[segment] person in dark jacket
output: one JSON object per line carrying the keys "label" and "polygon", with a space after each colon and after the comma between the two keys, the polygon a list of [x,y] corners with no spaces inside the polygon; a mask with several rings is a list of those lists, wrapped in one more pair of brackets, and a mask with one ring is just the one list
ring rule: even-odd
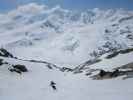
{"label": "person in dark jacket", "polygon": [[53,90],[57,90],[56,85],[57,84],[53,81],[50,82],[50,86],[51,86]]}

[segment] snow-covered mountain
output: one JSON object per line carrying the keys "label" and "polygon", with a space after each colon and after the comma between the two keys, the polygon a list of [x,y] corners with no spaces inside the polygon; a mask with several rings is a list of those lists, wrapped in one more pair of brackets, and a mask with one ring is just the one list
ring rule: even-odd
{"label": "snow-covered mountain", "polygon": [[[111,10],[113,9],[106,10],[102,10],[97,8],[89,10],[83,12],[73,11],[63,9],[59,6],[53,7],[55,8],[50,8],[44,5],[39,5],[34,3],[30,3],[32,4],[25,5],[13,10],[6,13],[0,15],[0,45],[5,48],[9,50],[14,54],[19,56],[23,58],[29,58],[44,59],[57,64],[66,65],[77,65],[87,60],[100,55],[116,50],[124,49],[133,47],[133,11],[128,11],[121,9]],[[21,53],[25,50],[26,52]]]}
{"label": "snow-covered mountain", "polygon": [[[51,8],[45,5],[40,5],[35,3],[31,3],[26,5],[20,6],[18,8],[8,12],[0,14],[0,100],[68,100],[111,100],[115,99],[126,100],[132,100],[133,96],[133,89],[132,84],[133,80],[133,11],[130,11],[122,9],[114,9],[102,10],[97,8],[88,10],[83,12],[66,10],[58,6]],[[109,80],[102,80],[104,79],[111,79]],[[51,80],[53,83],[51,86]],[[121,80],[126,79],[128,80]]]}

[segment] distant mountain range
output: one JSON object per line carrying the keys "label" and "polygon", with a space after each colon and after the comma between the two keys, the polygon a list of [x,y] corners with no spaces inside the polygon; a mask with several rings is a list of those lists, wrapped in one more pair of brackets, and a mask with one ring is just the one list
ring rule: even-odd
{"label": "distant mountain range", "polygon": [[13,10],[8,12],[9,13],[0,14],[0,46],[5,48],[14,54],[19,56],[23,58],[27,58],[44,59],[57,64],[62,65],[77,65],[85,61],[99,57],[107,53],[111,53],[119,51],[125,49],[133,48],[133,11],[129,11],[121,9],[117,9],[113,10],[114,9],[102,10],[97,8],[88,10],[84,12],[72,11],[63,9],[59,6],[53,7],[55,8],[50,8],[44,5],[40,5],[33,3],[25,5]]}

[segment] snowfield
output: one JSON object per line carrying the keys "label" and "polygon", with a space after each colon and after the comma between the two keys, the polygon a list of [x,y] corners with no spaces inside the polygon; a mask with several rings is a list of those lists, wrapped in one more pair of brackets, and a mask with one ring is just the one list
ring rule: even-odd
{"label": "snowfield", "polygon": [[[0,69],[0,77],[1,75],[0,82],[0,99],[3,100],[44,100],[42,99],[51,100],[82,100],[80,99],[89,100],[107,100],[105,99],[111,100],[115,99],[128,100],[132,100],[133,96],[133,89],[132,84],[133,80],[131,79],[123,80],[120,78],[105,80],[93,80],[88,77],[84,76],[86,75],[80,74],[64,73],[57,70],[52,70],[48,69],[45,65],[41,64],[30,63],[19,61],[9,60],[9,62],[16,63],[26,64],[29,71],[28,73],[25,73],[21,75],[7,71],[7,66],[5,65],[1,66]],[[52,89],[49,85],[51,80],[55,81],[57,85],[57,89],[56,91]]]}
{"label": "snowfield", "polygon": [[[63,9],[59,6],[51,8],[45,5],[41,5],[34,3],[29,3],[31,4],[24,5],[6,13],[1,13],[0,16],[0,100],[133,100],[133,88],[132,84],[133,80],[133,65],[131,64],[130,69],[126,68],[124,70],[128,72],[119,72],[124,74],[117,77],[109,77],[108,79],[94,80],[90,77],[92,75],[85,75],[95,70],[93,74],[97,74],[101,69],[107,71],[111,71],[124,65],[133,63],[133,11],[130,11],[122,9],[115,9],[102,10],[97,8],[88,10],[83,12],[73,11]],[[29,72],[20,73],[18,69],[14,69],[10,70],[10,68],[17,64],[25,65]],[[50,84],[51,81],[55,81],[57,90],[54,90]],[[1,48],[3,48],[8,51],[14,56],[10,55],[5,51],[3,52]],[[107,55],[115,53],[111,57],[107,59]],[[122,79],[127,76],[128,76],[132,76],[124,80]],[[66,68],[65,70],[62,68]]]}

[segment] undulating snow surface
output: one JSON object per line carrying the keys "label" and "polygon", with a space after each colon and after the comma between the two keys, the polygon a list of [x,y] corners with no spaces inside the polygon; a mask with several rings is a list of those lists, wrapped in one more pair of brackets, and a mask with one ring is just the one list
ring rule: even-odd
{"label": "undulating snow surface", "polygon": [[[129,11],[121,9],[116,9],[102,10],[97,8],[85,11],[85,12],[72,11],[64,9],[58,6],[51,8],[44,5],[40,5],[33,3],[26,5],[24,5],[6,13],[0,15],[0,46],[6,49],[16,56],[23,59],[32,59],[41,60],[53,63],[60,67],[67,67],[74,68],[88,60],[93,59],[98,57],[103,60],[98,63],[89,66],[85,66],[85,68],[92,68],[110,70],[117,67],[133,62],[133,53],[123,54],[119,54],[118,56],[111,59],[105,59],[104,57],[107,53],[111,53],[115,51],[124,49],[133,48],[133,11]],[[62,72],[57,69],[48,69],[45,64],[33,63],[27,61],[23,61],[11,58],[1,58],[13,64],[24,64],[30,71],[21,75],[13,72],[8,71],[9,65],[4,65],[0,66],[0,100],[132,100],[133,98],[133,79],[122,80],[119,76],[119,78],[104,80],[93,80],[83,74],[85,73],[78,74],[74,74],[71,72]],[[57,91],[54,91],[50,86],[50,81],[56,82]]]}
{"label": "undulating snow surface", "polygon": [[[133,89],[132,84],[133,80],[132,79],[122,80],[119,78],[108,80],[93,80],[89,78],[84,75],[80,74],[64,73],[57,70],[52,70],[48,69],[45,65],[41,64],[29,63],[10,59],[6,60],[14,64],[25,64],[29,70],[29,72],[21,75],[7,71],[8,66],[4,65],[0,67],[0,99],[3,100],[41,100],[45,99],[46,100],[82,100],[80,99],[89,100],[112,100],[116,99],[127,100],[132,100],[133,96]],[[56,91],[51,88],[50,83],[51,80],[57,83],[56,84],[57,89]]]}

